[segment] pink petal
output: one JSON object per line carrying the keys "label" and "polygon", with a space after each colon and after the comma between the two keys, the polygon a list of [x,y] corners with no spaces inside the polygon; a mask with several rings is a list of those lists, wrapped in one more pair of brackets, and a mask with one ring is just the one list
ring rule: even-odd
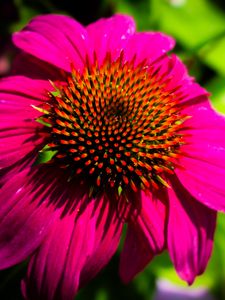
{"label": "pink petal", "polygon": [[[221,127],[219,125],[217,129],[206,130],[202,129],[189,130],[190,136],[185,138],[186,144],[182,146],[182,150],[185,154],[185,156],[194,160],[201,163],[202,162],[206,163],[210,165],[216,166],[220,168],[222,172],[225,166],[225,140],[223,134],[225,130]],[[188,162],[180,158],[180,164],[189,169]]]}
{"label": "pink petal", "polygon": [[[217,112],[213,109],[211,104],[206,96],[202,96],[196,98],[189,102],[187,102],[187,106],[184,108],[183,113],[184,113],[191,117],[189,120],[185,121],[185,127],[187,127],[192,130],[192,129],[197,130],[204,130],[206,135],[208,132],[208,138],[209,138],[213,137],[212,130],[224,130],[225,128],[225,117]],[[195,131],[191,134],[195,135]],[[201,134],[200,132],[199,137]]]}
{"label": "pink petal", "polygon": [[168,239],[168,250],[177,272],[181,278],[185,280],[191,285],[196,276],[201,274],[205,269],[212,251],[213,242],[213,238],[216,222],[216,212],[197,202],[187,191],[181,184],[177,178],[171,178],[172,188],[168,189],[169,201]]}
{"label": "pink petal", "polygon": [[24,76],[9,76],[11,77],[6,77],[0,80],[0,97],[1,103],[9,103],[21,108],[25,105],[37,105],[40,103],[49,99],[48,92],[54,89],[48,80],[37,80],[39,79],[34,80]]}
{"label": "pink petal", "polygon": [[13,37],[13,41],[17,47],[32,55],[57,67],[71,72],[71,64],[72,62],[77,69],[83,69],[85,57],[87,55],[88,43],[87,44],[88,39],[86,31],[84,27],[73,19],[68,16],[58,15],[50,14],[52,15],[44,15],[36,17],[21,31],[14,34]]}
{"label": "pink petal", "polygon": [[[213,209],[218,210],[225,211],[225,172],[224,167],[215,165],[213,165],[214,157],[212,160],[212,164],[197,158],[182,157],[182,160],[180,160],[180,164],[182,164],[182,169],[177,168],[176,173],[179,179],[184,186],[189,192],[192,196],[205,205]],[[216,149],[210,153],[208,148],[203,150],[209,152],[205,155],[216,154],[217,150]],[[208,159],[210,160],[210,156]]]}
{"label": "pink petal", "polygon": [[131,61],[134,57],[136,58],[136,62],[141,62],[146,59],[148,64],[151,64],[164,55],[174,47],[175,42],[172,38],[161,33],[155,32],[146,32],[142,33],[135,33],[128,41],[125,50],[125,59],[129,61]]}
{"label": "pink petal", "polygon": [[186,144],[182,146],[181,150],[183,154],[179,161],[180,168],[176,168],[176,173],[182,183],[189,192],[199,201],[213,209],[225,211],[225,170],[224,172],[225,164],[225,142],[224,138],[225,122],[225,118],[214,111],[207,100],[204,101],[195,105],[193,103],[193,108],[189,108],[189,112],[192,117],[185,124],[187,123],[187,128],[182,132],[189,135],[185,136]]}
{"label": "pink petal", "polygon": [[122,232],[123,222],[117,215],[116,208],[111,205],[113,199],[106,197],[103,203],[96,207],[94,213],[96,216],[96,229],[94,246],[92,255],[87,260],[83,269],[81,273],[80,282],[80,286],[82,286],[96,275],[109,261],[118,248],[118,246]]}
{"label": "pink petal", "polygon": [[61,80],[63,74],[60,69],[57,68],[52,65],[33,56],[24,52],[22,52],[17,55],[12,63],[12,74],[15,75],[22,75],[32,79],[40,79],[50,81],[48,80],[54,81]]}
{"label": "pink petal", "polygon": [[189,110],[196,106],[196,105],[204,103],[208,96],[208,92],[203,88],[194,82],[194,78],[190,77],[186,67],[180,59],[175,55],[171,54],[170,56],[165,55],[156,61],[150,67],[152,73],[154,74],[155,80],[159,85],[164,86],[163,89],[165,93],[169,93],[172,96],[177,99],[182,106],[183,112],[188,114]]}
{"label": "pink petal", "polygon": [[164,79],[167,83],[165,89],[169,91],[173,90],[173,93],[178,94],[176,93],[182,94],[182,102],[187,102],[189,99],[188,107],[191,106],[190,100],[195,99],[192,101],[195,101],[198,97],[208,95],[208,92],[203,88],[201,86],[194,82],[194,78],[193,78],[188,75],[188,72],[187,68],[184,64],[176,55],[172,54],[170,57],[166,58],[161,62],[158,62],[166,66],[167,64],[168,71]]}
{"label": "pink petal", "polygon": [[88,201],[86,200],[83,208],[76,208],[71,214],[67,214],[63,217],[55,221],[49,234],[37,253],[32,257],[29,267],[27,276],[23,284],[23,291],[28,299],[54,300],[59,299],[72,300],[80,286],[95,275],[108,261],[114,253],[118,245],[121,233],[122,225],[116,217],[115,211],[113,211],[110,202],[100,199],[93,199]]}
{"label": "pink petal", "polygon": [[[36,156],[38,151],[42,148],[39,146],[43,143],[43,139],[39,137],[34,135],[33,133],[29,134],[25,133],[25,134],[17,136],[18,135],[8,137],[4,138],[1,138],[0,151],[0,168],[4,168],[10,166],[15,163],[24,158],[27,154],[31,153],[35,148],[36,150]],[[17,134],[18,134],[19,130],[18,130]]]}
{"label": "pink petal", "polygon": [[134,34],[135,30],[135,24],[133,18],[123,15],[116,15],[112,17],[105,19],[101,19],[96,22],[91,24],[87,26],[87,30],[94,53],[96,54],[99,65],[101,65],[105,58],[107,53],[111,53],[112,60],[118,58],[127,43],[128,39]]}
{"label": "pink petal", "polygon": [[0,81],[0,116],[1,120],[0,137],[2,141],[0,147],[0,167],[5,167],[11,165],[28,154],[31,151],[39,146],[43,142],[43,137],[40,132],[43,126],[35,121],[35,120],[41,113],[34,109],[31,105],[37,106],[44,101],[48,99],[47,91],[52,90],[52,87],[48,81],[42,80],[34,80],[21,76],[10,76],[12,77],[5,78]]}
{"label": "pink petal", "polygon": [[158,198],[153,194],[146,195],[144,192],[141,192],[141,210],[137,217],[134,217],[128,224],[128,229],[126,238],[124,246],[121,254],[120,267],[120,275],[123,281],[127,283],[149,263],[153,256],[159,253],[163,250],[165,243],[165,235],[166,209],[165,205],[160,198],[163,198],[162,193]]}
{"label": "pink petal", "polygon": [[[49,205],[47,207],[48,188],[41,190],[39,185],[36,185],[32,174],[29,173],[29,169],[26,169],[11,178],[1,189],[0,208],[0,224],[1,228],[0,233],[0,268],[3,269],[18,263],[27,258],[39,245],[43,239],[50,224],[54,218],[53,207]],[[51,188],[51,182],[46,181]]]}

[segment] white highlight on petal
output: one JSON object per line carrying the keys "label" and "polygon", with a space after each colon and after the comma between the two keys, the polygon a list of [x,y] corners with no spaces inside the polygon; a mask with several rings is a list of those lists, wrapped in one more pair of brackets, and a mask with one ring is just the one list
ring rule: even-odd
{"label": "white highlight on petal", "polygon": [[22,190],[23,188],[22,187],[20,188],[16,191],[16,194],[19,194]]}

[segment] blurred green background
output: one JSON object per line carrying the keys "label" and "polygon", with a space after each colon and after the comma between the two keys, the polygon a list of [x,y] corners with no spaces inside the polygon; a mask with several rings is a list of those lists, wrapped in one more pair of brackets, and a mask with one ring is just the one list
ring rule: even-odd
{"label": "blurred green background", "polygon": [[[175,51],[186,64],[191,75],[196,77],[197,81],[211,92],[211,100],[214,107],[221,112],[225,114],[225,0],[210,0],[101,0],[84,1],[60,0],[0,0],[0,76],[6,76],[10,69],[10,63],[15,53],[10,37],[11,33],[20,29],[35,15],[46,13],[64,13],[74,17],[83,24],[87,24],[101,17],[106,17],[118,12],[133,15],[137,23],[138,30],[143,31],[158,30],[173,36],[177,42]],[[76,299],[107,300],[123,299],[136,300],[149,300],[154,299],[156,291],[156,283],[162,279],[169,280],[178,286],[188,286],[176,276],[167,254],[159,256],[139,275],[128,285],[123,285],[120,281],[118,274],[118,268],[119,250],[108,266],[90,284],[80,291]],[[192,288],[206,287],[215,300],[225,299],[225,219],[223,215],[219,215],[213,254],[205,274],[198,278]],[[26,270],[26,263],[0,272],[0,300],[21,300],[20,289],[20,281]],[[201,299],[196,296],[190,299]],[[180,300],[185,298],[181,296]]]}

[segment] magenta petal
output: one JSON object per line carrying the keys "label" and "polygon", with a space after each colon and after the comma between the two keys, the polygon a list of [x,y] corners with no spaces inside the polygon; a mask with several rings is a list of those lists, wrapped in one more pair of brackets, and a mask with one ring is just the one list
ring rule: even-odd
{"label": "magenta petal", "polygon": [[123,221],[119,218],[118,218],[116,209],[109,203],[115,199],[110,199],[106,197],[103,202],[102,200],[96,209],[95,207],[94,215],[95,214],[96,229],[94,246],[92,255],[88,259],[85,264],[81,273],[80,284],[82,286],[96,275],[109,261],[117,249],[120,239],[122,233]]}
{"label": "magenta petal", "polygon": [[13,35],[13,40],[16,46],[28,53],[42,60],[54,65],[67,71],[71,71],[71,62],[78,69],[83,69],[85,57],[87,54],[87,34],[84,27],[73,19],[68,16],[58,15],[50,14],[52,15],[46,15],[35,17],[22,31],[18,32]]}
{"label": "magenta petal", "polygon": [[[182,145],[182,150],[186,156],[192,160],[196,160],[196,163],[192,163],[190,160],[185,158],[180,160],[180,164],[186,169],[185,173],[192,169],[192,165],[195,169],[195,164],[199,162],[200,164],[203,163],[202,168],[205,162],[206,167],[208,170],[207,164],[212,165],[212,169],[215,166],[221,169],[222,173],[225,166],[225,141],[224,137],[225,123],[225,118],[221,115],[214,111],[206,99],[203,103],[196,105],[194,110],[193,108],[191,112],[186,111],[190,116],[192,113],[192,118],[186,122],[188,127],[184,130],[186,144]],[[204,167],[202,171],[204,172]]]}
{"label": "magenta petal", "polygon": [[205,269],[212,251],[213,242],[213,238],[216,222],[216,212],[201,204],[192,197],[179,182],[176,178],[171,179],[172,188],[168,189],[169,201],[168,239],[168,250],[177,272],[181,278],[185,280],[190,284],[193,282],[196,276],[201,274]]}
{"label": "magenta petal", "polygon": [[[223,169],[225,166],[225,141],[223,135],[222,128],[220,128],[211,131],[210,135],[208,131],[201,130],[197,131],[197,129],[194,134],[190,139],[186,139],[188,143],[182,147],[182,149],[187,157],[197,161],[196,163],[207,163],[210,165],[219,167],[223,173]],[[180,162],[188,171],[189,167],[187,165],[190,161],[182,158]]]}
{"label": "magenta petal", "polygon": [[[176,173],[179,179],[192,196],[205,205],[213,209],[218,210],[225,211],[225,203],[224,199],[225,195],[225,172],[223,167],[217,166],[201,160],[199,159],[188,158],[183,157],[181,161],[182,167],[185,169],[176,169]],[[205,148],[203,151],[207,151]]]}
{"label": "magenta petal", "polygon": [[[15,135],[16,136],[10,136],[5,138],[1,138],[0,151],[0,168],[4,168],[10,166],[15,163],[22,159],[28,154],[32,152],[36,147],[38,144],[39,146],[43,142],[43,138],[37,138],[39,137],[34,135],[34,132],[27,133],[21,134],[22,130],[18,130]],[[40,146],[37,149],[36,154],[40,148]],[[19,131],[21,135],[17,135],[18,133]],[[8,133],[11,134],[12,131]],[[7,145],[7,148],[4,146]]]}
{"label": "magenta petal", "polygon": [[154,197],[154,195],[146,195],[143,191],[141,194],[141,210],[137,218],[134,218],[128,225],[128,230],[124,246],[121,254],[120,267],[120,275],[122,280],[127,283],[149,263],[153,256],[159,253],[163,250],[165,243],[165,232],[166,212],[166,208],[163,202],[158,198]]}
{"label": "magenta petal", "polygon": [[150,64],[154,62],[163,55],[174,47],[175,42],[172,38],[161,33],[153,32],[146,32],[144,33],[136,33],[128,40],[125,51],[125,59],[129,61],[131,61],[134,57],[136,58],[136,62],[141,62],[146,59],[148,64]]}
{"label": "magenta petal", "polygon": [[[183,113],[187,113],[187,115],[192,116],[189,110],[197,107],[201,102],[201,105],[205,103],[208,98],[208,92],[198,84],[194,82],[194,78],[193,78],[188,75],[188,71],[186,67],[180,59],[176,55],[172,54],[169,56],[165,55],[150,66],[153,67],[159,82],[165,83],[165,90],[167,93],[171,93],[175,96],[176,95],[177,99],[182,105],[182,109]],[[164,42],[166,47],[166,36],[164,37]],[[160,49],[162,48],[157,49],[160,58]],[[150,60],[147,56],[146,61]],[[168,39],[167,45],[168,47],[169,41]]]}
{"label": "magenta petal", "polygon": [[[80,222],[75,225],[74,214],[57,220],[53,225],[51,230],[42,246],[39,250],[31,259],[29,266],[25,285],[27,295],[29,299],[46,299],[51,300],[57,297],[56,291],[58,286],[58,299],[70,299],[72,292],[72,299],[79,284],[79,276],[80,268],[79,263],[83,264],[86,257],[85,252],[82,257],[79,252],[87,249],[83,248],[83,239],[81,229],[82,226],[86,226],[85,223],[90,215],[90,211],[88,209]],[[68,281],[68,276],[64,272],[64,268],[66,268],[66,259],[70,261],[79,254],[79,260],[73,265],[70,266],[70,274],[72,278]],[[67,280],[61,287],[60,285],[60,281],[65,279]],[[76,237],[77,249],[73,249]],[[66,284],[70,285],[67,292],[66,288]],[[73,274],[77,270],[78,275]],[[78,232],[75,232],[75,226],[76,228]],[[79,269],[75,269],[79,267]]]}
{"label": "magenta petal", "polygon": [[[203,88],[201,86],[194,82],[194,78],[189,76],[187,68],[183,63],[176,55],[172,54],[170,57],[166,57],[162,62],[162,64],[166,66],[167,65],[168,70],[167,74],[164,78],[164,79],[167,83],[165,89],[180,94],[182,93],[182,97],[177,97],[181,98],[180,102],[185,102],[189,101],[188,105],[186,106],[189,107],[193,104],[189,100],[193,100],[194,105],[198,103],[198,97],[204,96],[208,96],[208,92]],[[204,98],[207,99],[207,97]]]}
{"label": "magenta petal", "polygon": [[37,106],[48,100],[49,98],[48,92],[54,89],[48,80],[35,80],[28,78],[24,76],[11,76],[0,80],[0,103],[1,125],[1,129],[9,127],[11,131],[13,127],[20,129],[21,127],[26,128],[34,127],[34,123],[37,127],[38,122],[34,122],[36,118],[42,114],[32,107],[32,105]]}
{"label": "magenta petal", "polygon": [[99,65],[101,65],[105,58],[107,53],[110,53],[112,60],[114,60],[119,57],[119,56],[127,43],[128,39],[132,36],[135,31],[135,24],[133,18],[123,15],[116,15],[112,17],[105,19],[101,19],[96,22],[91,24],[87,27],[87,31],[89,35],[93,50],[97,57]]}
{"label": "magenta petal", "polygon": [[5,78],[0,81],[0,116],[1,120],[0,135],[1,140],[0,151],[0,167],[6,167],[13,164],[41,144],[43,139],[39,133],[39,131],[43,126],[34,120],[41,114],[30,105],[37,106],[44,101],[48,99],[47,91],[52,89],[51,85],[48,81],[42,80],[34,80],[21,76],[10,76],[12,77]]}
{"label": "magenta petal", "polygon": [[185,127],[183,131],[186,143],[182,147],[183,156],[180,158],[179,163],[180,167],[176,168],[175,172],[184,186],[192,196],[202,203],[211,208],[217,210],[225,211],[225,203],[224,199],[225,195],[225,141],[224,137],[225,123],[225,118],[221,115],[213,110],[207,98],[202,96],[201,99],[196,99],[191,106],[187,107],[185,113],[191,116],[191,118],[185,122]]}
{"label": "magenta petal", "polygon": [[51,205],[47,207],[45,202],[41,201],[46,194],[46,190],[41,192],[37,190],[37,195],[35,192],[32,175],[29,175],[29,170],[25,170],[11,178],[2,188],[1,192],[0,207],[0,224],[1,228],[0,235],[0,268],[2,269],[13,265],[25,259],[38,247],[46,233],[47,230],[54,216]]}
{"label": "magenta petal", "polygon": [[[191,101],[187,102],[187,104],[185,108],[184,106],[183,113],[184,113],[191,117],[191,118],[185,121],[185,127],[187,127],[192,130],[192,129],[197,130],[204,130],[206,134],[209,132],[208,137],[209,139],[213,137],[212,130],[225,130],[225,120],[224,116],[220,114],[213,109],[211,104],[206,96],[206,95],[200,97],[200,95],[196,98]],[[193,131],[193,136],[195,133],[195,131]]]}
{"label": "magenta petal", "polygon": [[[12,63],[12,74],[15,75],[22,75],[32,79],[41,79],[49,81],[49,80],[54,81],[59,81],[63,76],[63,74],[59,68],[53,66],[53,65],[39,59],[27,53],[23,52],[22,52],[18,54],[17,55]],[[26,66],[26,68],[23,67]]]}
{"label": "magenta petal", "polygon": [[85,207],[76,210],[55,221],[55,222],[45,241],[37,253],[35,253],[30,262],[27,276],[23,284],[23,290],[28,299],[54,300],[59,299],[72,300],[80,286],[95,275],[108,261],[115,252],[119,242],[122,226],[116,218],[115,212],[111,210],[111,204],[103,199],[96,199],[85,203]]}
{"label": "magenta petal", "polygon": [[9,76],[11,77],[6,77],[0,80],[0,99],[2,104],[8,102],[12,103],[18,107],[29,104],[37,105],[42,102],[46,101],[49,97],[47,92],[54,89],[48,80],[37,80],[39,79],[34,80],[24,76]]}

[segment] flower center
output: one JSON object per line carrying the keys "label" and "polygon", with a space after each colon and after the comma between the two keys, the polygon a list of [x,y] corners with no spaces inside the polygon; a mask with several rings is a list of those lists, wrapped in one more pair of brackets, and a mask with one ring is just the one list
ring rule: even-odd
{"label": "flower center", "polygon": [[65,83],[56,86],[55,91],[50,94],[50,99],[43,117],[44,122],[48,124],[50,132],[48,148],[56,153],[52,158],[51,162],[68,169],[71,178],[76,177],[82,178],[90,184],[90,188],[95,192],[107,188],[117,189],[119,195],[128,188],[135,191],[142,189],[157,188],[161,185],[168,186],[165,177],[165,173],[173,173],[174,163],[179,156],[180,146],[184,143],[182,134],[179,133],[185,118],[180,112],[179,100],[175,93],[166,89],[166,79],[158,71],[145,65],[144,61],[140,65],[135,65],[134,61],[124,62],[123,55],[113,62],[108,54],[102,66],[98,66],[97,62],[92,65],[88,64],[82,73],[73,69],[70,76]]}

